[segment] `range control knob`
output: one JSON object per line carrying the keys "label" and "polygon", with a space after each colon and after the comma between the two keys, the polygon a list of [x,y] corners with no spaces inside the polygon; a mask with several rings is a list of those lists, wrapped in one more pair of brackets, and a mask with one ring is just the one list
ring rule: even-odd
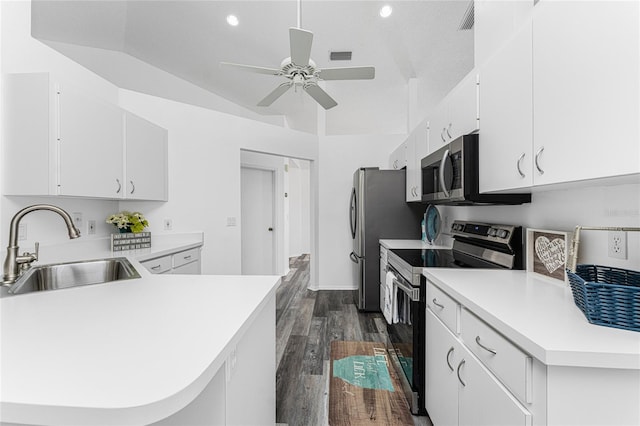
{"label": "range control knob", "polygon": [[498,236],[503,239],[507,237],[509,233],[507,230],[506,230],[503,229],[498,231]]}
{"label": "range control knob", "polygon": [[488,232],[488,235],[491,236],[496,236],[497,230],[494,228],[490,228]]}

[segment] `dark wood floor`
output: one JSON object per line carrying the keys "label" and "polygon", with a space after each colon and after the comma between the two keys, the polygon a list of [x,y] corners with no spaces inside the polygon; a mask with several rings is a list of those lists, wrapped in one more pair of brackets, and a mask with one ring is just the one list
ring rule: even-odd
{"label": "dark wood floor", "polygon": [[[276,384],[276,420],[278,424],[285,424],[293,426],[323,426],[328,424],[329,354],[330,342],[334,340],[386,341],[386,322],[380,313],[360,313],[354,303],[355,291],[313,291],[307,290],[309,279],[309,255],[304,255],[290,260],[290,271],[283,281],[277,292],[276,331],[276,359],[277,363]],[[414,424],[419,425],[431,425],[427,417],[414,417]]]}

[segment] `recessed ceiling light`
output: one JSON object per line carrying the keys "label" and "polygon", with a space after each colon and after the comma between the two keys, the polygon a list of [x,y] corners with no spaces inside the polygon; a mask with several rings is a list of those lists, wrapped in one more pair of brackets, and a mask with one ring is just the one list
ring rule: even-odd
{"label": "recessed ceiling light", "polygon": [[380,14],[381,17],[385,18],[389,17],[392,13],[392,7],[389,5],[384,5],[380,10],[379,14]]}
{"label": "recessed ceiling light", "polygon": [[228,15],[226,18],[227,23],[232,26],[236,26],[240,23],[239,22],[238,18],[234,15]]}

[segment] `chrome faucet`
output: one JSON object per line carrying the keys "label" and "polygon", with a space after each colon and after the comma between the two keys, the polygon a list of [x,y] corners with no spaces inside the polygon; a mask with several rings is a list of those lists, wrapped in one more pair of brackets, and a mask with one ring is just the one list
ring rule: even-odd
{"label": "chrome faucet", "polygon": [[38,260],[39,243],[35,242],[35,253],[30,253],[26,252],[22,255],[18,255],[19,247],[17,242],[18,236],[18,227],[21,220],[25,215],[33,211],[42,210],[49,210],[58,213],[63,219],[67,227],[70,239],[74,239],[80,237],[80,231],[76,228],[70,215],[64,210],[56,206],[45,204],[38,204],[26,207],[16,213],[12,219],[10,225],[9,244],[7,247],[7,254],[4,263],[3,285],[14,283],[19,278],[23,271],[29,268],[32,262]]}

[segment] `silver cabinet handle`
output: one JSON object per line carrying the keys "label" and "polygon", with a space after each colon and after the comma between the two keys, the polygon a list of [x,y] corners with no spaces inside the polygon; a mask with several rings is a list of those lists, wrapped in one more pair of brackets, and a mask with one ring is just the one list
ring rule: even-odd
{"label": "silver cabinet handle", "polygon": [[122,186],[119,180],[120,179],[116,179],[116,180],[118,187],[116,191],[117,194],[119,194],[122,188]]}
{"label": "silver cabinet handle", "polygon": [[452,372],[454,371],[454,367],[450,364],[449,358],[451,353],[454,351],[454,347],[451,347],[447,353],[446,358],[446,362],[448,366]]}
{"label": "silver cabinet handle", "polygon": [[190,255],[186,256],[184,256],[183,259],[186,260],[191,259],[192,256]]}
{"label": "silver cabinet handle", "polygon": [[131,179],[130,182],[132,188],[130,192],[130,194],[133,194],[135,191],[135,186],[133,181]]}
{"label": "silver cabinet handle", "polygon": [[445,186],[444,179],[444,171],[447,159],[448,159],[450,150],[448,148],[444,153],[440,163],[439,172],[440,187],[444,193],[446,198],[450,198],[450,194],[448,190]]}
{"label": "silver cabinet handle", "polygon": [[540,147],[535,156],[535,158],[534,160],[536,168],[541,175],[544,174],[544,170],[542,170],[539,164],[539,158],[540,156],[543,152],[544,151],[544,147]]}
{"label": "silver cabinet handle", "polygon": [[393,164],[393,168],[396,169],[397,169],[398,160],[394,160]]}
{"label": "silver cabinet handle", "polygon": [[156,270],[157,270],[161,268],[161,265],[157,265],[152,267],[149,269]]}
{"label": "silver cabinet handle", "polygon": [[480,341],[480,336],[476,336],[475,340],[478,345],[483,349],[489,352],[493,355],[496,355],[497,353],[496,351],[483,345]]}
{"label": "silver cabinet handle", "polygon": [[457,368],[457,375],[459,382],[463,385],[461,386],[466,387],[466,385],[462,379],[461,379],[460,375],[460,371],[461,367],[465,364],[465,360],[463,358],[459,364]]}
{"label": "silver cabinet handle", "polygon": [[434,305],[442,309],[446,308],[445,307],[445,306],[437,302],[436,297],[435,299],[434,297],[432,301]]}
{"label": "silver cabinet handle", "polygon": [[452,137],[449,131],[451,129],[452,125],[452,123],[449,123],[448,127],[446,129],[447,136],[450,138]]}
{"label": "silver cabinet handle", "polygon": [[446,142],[444,135],[444,133],[446,129],[444,128],[442,128],[440,136],[441,136],[442,142]]}
{"label": "silver cabinet handle", "polygon": [[522,161],[525,157],[525,153],[522,153],[518,160],[517,161],[517,170],[519,174],[522,178],[525,178],[525,174],[522,172],[521,165]]}

